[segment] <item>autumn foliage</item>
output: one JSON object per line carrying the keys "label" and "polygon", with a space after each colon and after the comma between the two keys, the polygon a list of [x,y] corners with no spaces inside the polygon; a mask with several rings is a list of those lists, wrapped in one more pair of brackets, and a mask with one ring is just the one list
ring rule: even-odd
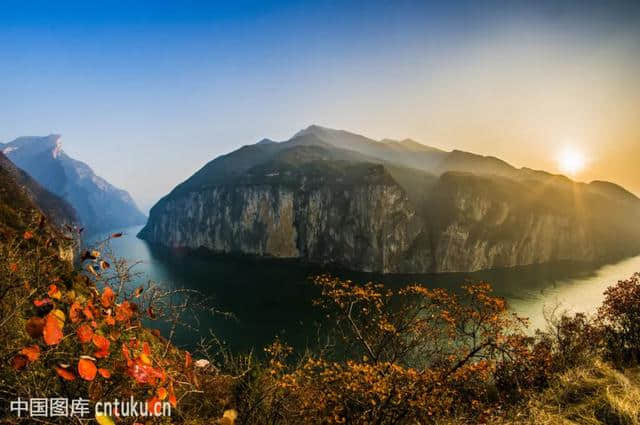
{"label": "autumn foliage", "polygon": [[78,271],[59,258],[56,251],[47,248],[48,233],[36,229],[2,242],[3,263],[10,265],[3,274],[2,313],[0,332],[2,339],[2,356],[8,359],[12,372],[8,379],[5,372],[0,388],[4,402],[16,394],[35,397],[50,397],[85,398],[95,402],[106,396],[147,400],[149,407],[166,400],[175,408],[178,404],[178,398],[195,386],[189,354],[173,347],[157,333],[141,325],[146,311],[151,307],[141,287],[129,293],[122,284],[116,290],[112,286],[113,282],[121,282],[122,274],[110,271],[110,263],[103,259],[97,250],[83,256],[80,266],[87,272]]}

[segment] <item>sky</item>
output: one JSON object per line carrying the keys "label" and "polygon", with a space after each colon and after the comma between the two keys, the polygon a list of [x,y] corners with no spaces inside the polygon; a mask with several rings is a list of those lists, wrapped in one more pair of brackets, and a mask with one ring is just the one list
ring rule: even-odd
{"label": "sky", "polygon": [[145,212],[160,198],[214,157],[267,137],[282,141],[311,124],[349,130],[375,138],[409,138],[444,149],[457,149],[497,156],[513,164],[556,172],[568,171],[561,160],[569,151],[584,159],[584,168],[573,172],[575,180],[610,180],[640,194],[640,1],[544,0],[533,2],[523,0],[425,1],[193,1],[56,1],[2,0],[0,8],[0,143],[25,135],[61,134],[66,153],[87,163],[111,183],[129,191]]}

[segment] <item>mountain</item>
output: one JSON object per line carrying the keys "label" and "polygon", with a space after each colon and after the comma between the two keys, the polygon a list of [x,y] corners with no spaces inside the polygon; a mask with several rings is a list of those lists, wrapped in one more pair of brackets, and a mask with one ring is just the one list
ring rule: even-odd
{"label": "mountain", "polygon": [[459,151],[447,152],[411,141],[375,140],[344,131],[312,126],[283,142],[262,141],[214,159],[158,202],[152,209],[148,222],[138,236],[150,242],[167,246],[285,258],[297,258],[316,263],[337,265],[356,270],[390,273],[414,273],[468,271],[560,261],[613,261],[640,252],[640,200],[619,186],[607,182],[577,183],[563,176],[524,168],[518,169],[497,158]]}
{"label": "mountain", "polygon": [[21,137],[9,143],[0,146],[3,153],[16,165],[27,172],[46,189],[66,200],[76,211],[79,219],[89,232],[95,232],[145,223],[146,218],[138,209],[130,195],[126,191],[116,188],[95,174],[87,164],[69,157],[62,149],[61,138],[57,134],[44,137]]}
{"label": "mountain", "polygon": [[66,225],[75,226],[77,222],[76,214],[73,208],[64,200],[49,192],[41,186],[25,172],[16,167],[4,154],[0,153],[0,229],[4,230],[23,231],[35,220],[39,220],[38,216],[43,213],[55,228],[62,228]]}

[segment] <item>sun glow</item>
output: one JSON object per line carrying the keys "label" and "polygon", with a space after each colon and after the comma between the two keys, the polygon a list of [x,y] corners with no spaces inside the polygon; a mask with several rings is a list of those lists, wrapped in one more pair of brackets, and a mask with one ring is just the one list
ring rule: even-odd
{"label": "sun glow", "polygon": [[586,165],[587,161],[584,153],[574,147],[565,147],[557,156],[556,160],[561,171],[567,174],[571,175],[575,175],[584,169]]}

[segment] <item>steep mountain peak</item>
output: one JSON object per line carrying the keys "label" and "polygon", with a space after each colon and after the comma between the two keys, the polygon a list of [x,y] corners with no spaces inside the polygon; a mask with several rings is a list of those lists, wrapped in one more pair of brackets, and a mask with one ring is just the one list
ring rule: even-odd
{"label": "steep mountain peak", "polygon": [[15,155],[26,155],[28,156],[37,155],[44,152],[50,152],[53,158],[57,158],[62,152],[62,136],[57,134],[52,134],[43,137],[37,136],[26,136],[20,137],[2,146],[2,152],[6,155],[10,154]]}
{"label": "steep mountain peak", "polygon": [[339,130],[321,126],[316,124],[313,124],[297,132],[292,138],[307,135],[314,135],[320,138],[324,136],[335,137],[345,134],[350,134],[355,135],[354,133],[350,133],[343,130]]}
{"label": "steep mountain peak", "polygon": [[256,145],[261,145],[278,143],[268,138],[263,138],[263,139],[256,143]]}

